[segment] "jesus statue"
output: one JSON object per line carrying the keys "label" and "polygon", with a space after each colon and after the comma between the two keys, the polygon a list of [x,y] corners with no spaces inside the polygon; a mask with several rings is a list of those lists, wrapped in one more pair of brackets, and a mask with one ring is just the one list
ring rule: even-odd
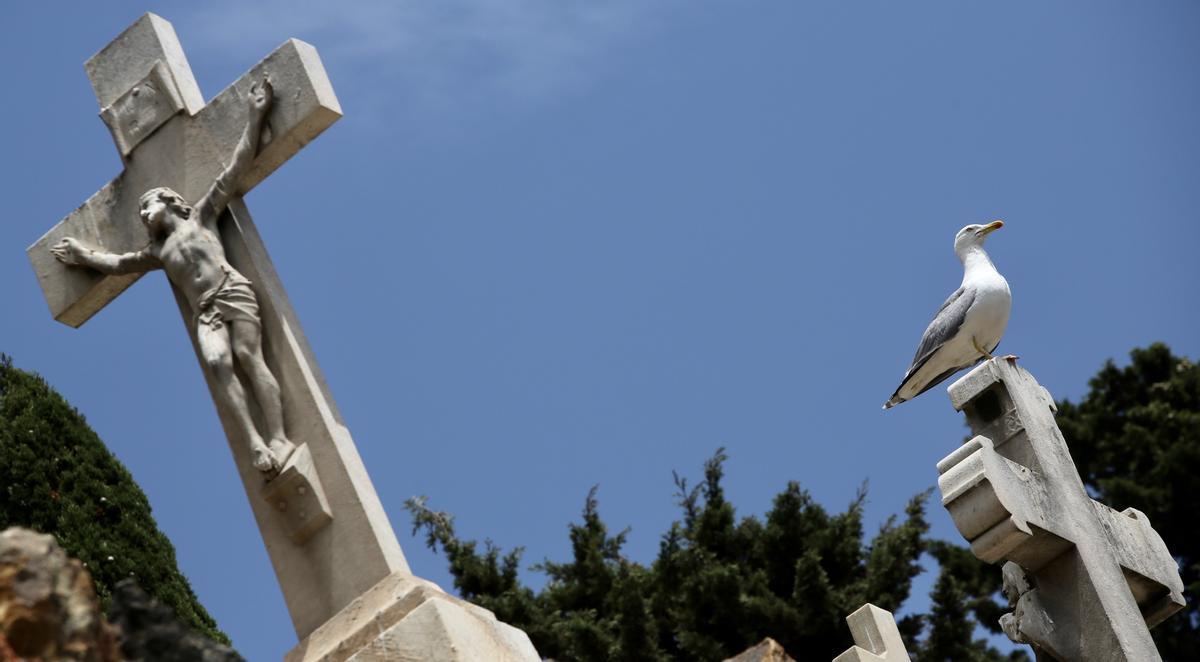
{"label": "jesus statue", "polygon": [[[192,206],[178,193],[167,187],[152,188],[140,197],[139,214],[151,237],[148,245],[137,251],[119,254],[96,250],[69,236],[52,246],[51,253],[63,263],[91,268],[106,274],[139,273],[161,268],[190,304],[202,360],[220,385],[219,392],[249,443],[254,467],[270,476],[281,470],[296,447],[285,435],[280,388],[263,356],[261,320],[257,298],[250,281],[229,264],[219,236],[218,221],[256,154],[264,119],[273,102],[273,90],[267,77],[250,88],[248,122],[230,161],[196,205]],[[246,376],[265,423],[265,442],[252,419],[246,390],[234,369],[235,362]]]}

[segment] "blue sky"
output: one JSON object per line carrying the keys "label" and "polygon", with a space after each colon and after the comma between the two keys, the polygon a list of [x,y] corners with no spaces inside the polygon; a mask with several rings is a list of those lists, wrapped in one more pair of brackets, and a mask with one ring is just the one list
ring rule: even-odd
{"label": "blue sky", "polygon": [[[7,6],[0,44],[6,93],[0,114],[7,221],[0,226],[0,351],[45,377],[76,405],[143,486],[197,593],[248,659],[276,659],[296,640],[207,391],[162,274],[144,279],[78,331],[51,320],[23,250],[120,171],[81,64],[148,9],[172,21],[208,99],[290,36],[310,41],[321,53],[346,116],[246,198],[415,572],[450,589],[446,564],[412,536],[403,500],[419,493],[455,515],[461,535],[526,548],[526,563],[568,558],[567,524],[577,519],[589,487],[599,485],[600,512],[612,528],[632,527],[626,554],[647,564],[674,517],[672,469],[695,479],[716,447],[728,448],[726,490],[741,515],[761,515],[788,480],[797,480],[830,509],[842,510],[868,480],[868,531],[936,481],[935,463],[959,444],[966,431],[940,388],[885,414],[879,407],[896,386],[931,314],[962,277],[951,240],[962,224],[1005,219],[987,247],[1015,293],[1012,319],[1003,344],[1057,396],[1079,397],[1104,360],[1157,340],[1199,357],[1200,135],[1200,7],[1190,2],[642,2],[227,2],[24,3]],[[937,503],[929,510],[936,536],[959,539]]]}

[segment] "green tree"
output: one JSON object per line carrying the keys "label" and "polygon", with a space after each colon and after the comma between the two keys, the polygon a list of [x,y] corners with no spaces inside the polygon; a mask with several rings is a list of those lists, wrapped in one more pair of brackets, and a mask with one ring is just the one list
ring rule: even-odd
{"label": "green tree", "polygon": [[[920,554],[926,550],[940,566],[929,613],[903,618],[899,624],[910,650],[927,661],[966,660],[990,662],[1029,659],[1024,649],[1005,656],[975,637],[978,624],[999,634],[998,619],[1009,608],[997,600],[1001,579],[998,567],[981,564],[964,548],[945,542],[925,540],[924,494],[909,502],[903,521],[891,518],[869,544],[864,544],[861,517],[865,490],[841,513],[830,515],[793,482],[779,495],[762,521],[752,517],[738,520],[721,487],[724,453],[720,452],[705,464],[704,481],[693,488],[676,476],[677,497],[683,515],[662,537],[658,559],[647,569],[620,556],[625,532],[611,537],[598,515],[594,489],[586,500],[583,523],[570,525],[575,559],[565,564],[542,564],[552,579],[539,595],[518,584],[519,549],[503,557],[489,544],[484,555],[475,554],[475,543],[457,541],[451,529],[431,525],[449,519],[413,501],[415,523],[446,549],[459,591],[527,630],[541,653],[563,660],[722,659],[770,635],[787,648],[815,658],[835,654],[849,645],[842,618],[867,600],[894,612],[907,598]],[[1200,644],[1200,539],[1190,534],[1200,502],[1200,366],[1159,344],[1131,351],[1131,364],[1119,369],[1110,359],[1089,383],[1090,390],[1079,403],[1059,401],[1058,421],[1087,488],[1097,499],[1118,510],[1133,506],[1146,514],[1179,562],[1189,606],[1152,630],[1163,660],[1191,660]],[[504,583],[489,584],[481,579],[502,574]],[[479,591],[480,586],[501,586],[502,592]]]}
{"label": "green tree", "polygon": [[[504,555],[488,542],[481,552],[475,542],[456,538],[451,516],[430,510],[423,498],[409,500],[415,530],[425,530],[427,543],[446,552],[456,588],[466,598],[495,611],[500,618],[527,631],[541,655],[561,660],[605,661],[719,660],[736,654],[770,635],[786,648],[812,658],[832,657],[852,644],[843,618],[867,601],[895,611],[908,596],[912,579],[921,571],[918,561],[925,548],[925,502],[929,493],[917,495],[908,503],[903,517],[890,517],[869,541],[865,541],[861,516],[867,493],[861,489],[845,511],[831,515],[794,482],[786,485],[762,520],[752,517],[739,518],[721,488],[725,452],[720,451],[704,465],[704,480],[693,487],[676,475],[677,498],[682,515],[661,538],[658,558],[647,568],[620,555],[628,531],[611,535],[599,515],[595,488],[587,495],[581,522],[569,525],[573,556],[567,563],[545,562],[534,567],[549,575],[545,588],[536,594],[518,583],[519,549]],[[920,630],[920,618],[909,618],[901,624],[910,635]]]}
{"label": "green tree", "polygon": [[649,661],[663,659],[656,645],[655,623],[646,600],[651,579],[647,570],[620,557],[626,533],[610,536],[599,516],[594,487],[586,499],[582,522],[569,527],[573,555],[571,563],[545,562],[534,567],[548,574],[548,583],[539,595],[519,584],[520,547],[504,555],[488,540],[481,554],[475,541],[461,541],[455,535],[452,516],[428,509],[424,497],[410,499],[406,504],[414,519],[414,531],[425,530],[427,544],[435,550],[440,546],[448,558],[455,585],[461,596],[494,612],[499,619],[525,629],[541,655],[562,660],[594,660]]}
{"label": "green tree", "polygon": [[0,354],[0,530],[17,525],[53,535],[68,554],[81,560],[91,573],[101,601],[106,608],[114,586],[124,578],[133,577],[144,590],[175,611],[180,620],[206,636],[226,644],[228,640],[197,599],[185,577],[178,570],[172,544],[157,528],[148,500],[121,463],[114,458],[81,415],[39,377],[13,367],[9,358]]}
{"label": "green tree", "polygon": [[931,593],[930,613],[922,618],[928,624],[928,637],[915,649],[921,662],[998,662],[1004,660],[1029,660],[1027,650],[1019,649],[1005,656],[987,645],[985,640],[975,638],[978,624],[982,624],[990,631],[1000,634],[999,619],[1008,609],[995,601],[992,597],[1000,591],[1002,580],[998,567],[981,563],[967,549],[942,541],[930,541],[928,551],[939,565],[939,576]]}

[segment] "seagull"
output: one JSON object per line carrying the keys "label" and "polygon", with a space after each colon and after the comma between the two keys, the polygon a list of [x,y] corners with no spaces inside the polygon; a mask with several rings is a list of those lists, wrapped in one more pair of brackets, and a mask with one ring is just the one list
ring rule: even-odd
{"label": "seagull", "polygon": [[[985,225],[967,225],[957,233],[954,244],[955,252],[964,267],[963,283],[943,304],[924,333],[912,362],[899,387],[882,408],[887,409],[918,396],[962,369],[970,366],[984,358],[991,359],[1007,325],[1011,309],[1011,295],[1008,283],[998,271],[982,247],[987,236],[1004,225],[1002,221],[997,220]],[[1018,357],[1009,355],[1005,359],[1014,360]]]}

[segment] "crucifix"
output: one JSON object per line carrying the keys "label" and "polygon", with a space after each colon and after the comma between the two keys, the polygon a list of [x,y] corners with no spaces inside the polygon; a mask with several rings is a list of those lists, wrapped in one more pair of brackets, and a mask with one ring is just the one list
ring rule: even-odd
{"label": "crucifix", "polygon": [[1015,609],[1000,620],[1004,631],[1015,641],[1032,645],[1039,659],[1142,662],[1161,659],[1148,630],[1185,606],[1177,563],[1144,514],[1130,507],[1120,513],[1092,499],[1082,483],[1066,443],[1054,420],[1055,404],[1049,393],[1026,371],[1009,362],[990,359],[949,387],[953,407],[963,412],[975,436],[937,464],[942,501],[975,555],[986,563],[1006,562],[1003,569],[1005,590]]}
{"label": "crucifix", "polygon": [[201,365],[299,639],[288,660],[347,659],[358,650],[412,648],[419,659],[538,659],[525,634],[495,620],[491,613],[445,594],[436,585],[413,576],[352,439],[341,418],[268,255],[241,197],[341,116],[340,107],[314,47],[290,39],[205,105],[172,25],[160,17],[148,13],[84,64],[125,170],[27,249],[54,319],[77,328],[149,270],[164,269]]}

